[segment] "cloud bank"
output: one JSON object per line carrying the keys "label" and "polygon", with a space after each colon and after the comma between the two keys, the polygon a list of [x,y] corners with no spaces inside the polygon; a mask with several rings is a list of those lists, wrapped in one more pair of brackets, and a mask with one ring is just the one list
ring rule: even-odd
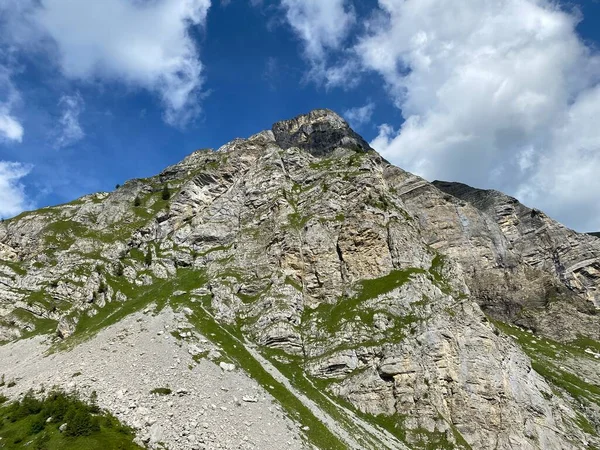
{"label": "cloud bank", "polygon": [[[12,82],[14,54],[27,54],[36,58],[47,57],[67,80],[102,84],[108,82],[122,83],[132,89],[146,90],[156,95],[162,104],[164,121],[173,126],[184,126],[196,117],[200,111],[203,67],[193,34],[195,27],[204,27],[211,0],[104,0],[100,2],[87,2],[76,0],[6,0],[0,3],[0,94],[0,144],[21,143],[25,130],[14,112],[16,104],[24,103],[18,90]],[[16,162],[1,161],[0,166],[0,215],[6,216],[15,214],[30,205],[20,180],[28,174],[32,167]],[[55,132],[51,135],[55,149],[69,146],[86,136],[79,119],[84,107],[84,99],[77,94],[60,98],[58,104],[60,113]]]}

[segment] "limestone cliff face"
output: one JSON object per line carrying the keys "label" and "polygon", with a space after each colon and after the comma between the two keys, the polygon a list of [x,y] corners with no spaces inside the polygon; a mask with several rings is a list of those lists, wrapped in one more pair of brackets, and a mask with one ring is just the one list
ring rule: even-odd
{"label": "limestone cliff face", "polygon": [[[493,315],[518,323],[555,339],[566,341],[575,339],[580,335],[600,340],[600,318],[597,314],[600,307],[600,239],[589,235],[577,233],[563,226],[540,211],[526,207],[513,198],[496,191],[478,190],[461,183],[436,182],[432,183],[441,190],[473,206],[494,222],[493,228],[500,232],[503,242],[501,247],[496,247],[496,262],[490,268],[501,273],[506,282],[497,284],[494,292],[485,277],[501,278],[499,273],[495,276],[475,271],[472,280],[473,290],[480,304]],[[473,227],[465,226],[462,234],[469,236]]]}
{"label": "limestone cliff face", "polygon": [[600,308],[600,294],[598,290],[600,275],[600,239],[586,234],[580,234],[568,229],[538,210],[526,207],[513,198],[493,190],[479,190],[459,183],[433,182],[436,187],[458,198],[468,202],[490,217],[497,223],[510,245],[513,252],[526,264],[531,267],[552,275],[570,290],[592,303],[595,307]]}
{"label": "limestone cliff face", "polygon": [[538,211],[528,209],[509,197],[449,183],[429,183],[386,162],[336,114],[326,109],[285,121],[247,139],[237,139],[216,150],[200,150],[153,178],[129,181],[114,192],[88,196],[69,204],[24,214],[0,224],[0,339],[7,340],[57,329],[64,338],[101,325],[105,311],[125,311],[133,306],[185,297],[191,311],[200,308],[259,351],[295,381],[321,387],[333,401],[356,409],[375,425],[384,426],[411,448],[435,447],[495,449],[578,449],[598,443],[600,387],[596,341],[600,340],[598,259],[600,240],[569,231]]}

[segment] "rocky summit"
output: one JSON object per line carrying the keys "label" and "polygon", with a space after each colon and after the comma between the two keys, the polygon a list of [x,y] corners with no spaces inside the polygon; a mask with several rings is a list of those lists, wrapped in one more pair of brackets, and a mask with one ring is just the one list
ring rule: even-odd
{"label": "rocky summit", "polygon": [[99,406],[135,430],[137,445],[148,448],[189,449],[548,449],[600,449],[600,238],[575,232],[506,195],[449,182],[429,182],[388,163],[331,110],[315,110],[245,139],[236,139],[217,149],[200,149],[152,178],[130,180],[112,192],[92,194],[64,205],[27,212],[0,224],[0,358],[1,394],[15,401],[30,389],[53,386],[87,395],[95,390]]}

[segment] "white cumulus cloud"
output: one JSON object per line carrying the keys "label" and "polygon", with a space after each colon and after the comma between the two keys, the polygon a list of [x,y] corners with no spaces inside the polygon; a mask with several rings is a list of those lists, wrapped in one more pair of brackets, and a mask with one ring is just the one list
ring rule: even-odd
{"label": "white cumulus cloud", "polygon": [[29,200],[25,193],[24,187],[19,181],[30,172],[32,168],[31,166],[15,162],[0,161],[0,217],[5,218],[13,216],[33,206]]}
{"label": "white cumulus cloud", "polygon": [[443,0],[379,0],[380,11],[367,26],[368,32],[360,38],[354,50],[364,69],[375,71],[383,77],[392,101],[401,109],[405,121],[402,125],[383,124],[372,145],[391,161],[429,179],[459,180],[479,187],[495,188],[517,196],[523,201],[546,211],[566,224],[581,230],[600,230],[600,205],[594,195],[600,188],[600,136],[596,121],[600,114],[600,60],[597,53],[586,45],[576,33],[577,15],[560,9],[555,2],[543,0],[465,0],[458,2]]}
{"label": "white cumulus cloud", "polygon": [[163,103],[165,120],[171,125],[182,125],[195,117],[199,111],[200,92],[203,82],[203,68],[195,42],[190,33],[193,27],[204,25],[211,0],[107,0],[90,2],[77,0],[40,0],[34,7],[24,8],[24,15],[18,19],[28,23],[29,27],[11,25],[13,29],[28,29],[33,31],[20,34],[20,44],[24,46],[27,36],[37,40],[44,35],[46,44],[54,45],[59,66],[67,78],[88,81],[116,81],[125,83],[134,88],[142,88],[157,94]]}

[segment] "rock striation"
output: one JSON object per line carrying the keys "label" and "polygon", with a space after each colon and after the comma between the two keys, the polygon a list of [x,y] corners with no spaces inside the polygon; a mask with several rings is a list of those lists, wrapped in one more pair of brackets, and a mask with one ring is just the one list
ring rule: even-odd
{"label": "rock striation", "polygon": [[[325,448],[582,449],[600,446],[600,332],[598,262],[600,239],[570,231],[541,213],[495,191],[482,191],[454,183],[428,182],[386,162],[332,110],[315,110],[245,139],[235,139],[217,150],[201,149],[152,178],[129,181],[112,193],[92,194],[69,204],[28,212],[0,224],[0,340],[10,341],[14,351],[45,334],[54,351],[73,347],[135,314],[150,314],[170,308],[189,317],[189,333],[199,333],[211,344],[189,356],[192,364],[202,360],[227,374],[235,366],[256,380],[297,424],[305,444]],[[183,364],[172,371],[175,381],[187,370]],[[246,394],[241,403],[254,404],[255,395]],[[173,436],[169,448],[181,448]]]}

